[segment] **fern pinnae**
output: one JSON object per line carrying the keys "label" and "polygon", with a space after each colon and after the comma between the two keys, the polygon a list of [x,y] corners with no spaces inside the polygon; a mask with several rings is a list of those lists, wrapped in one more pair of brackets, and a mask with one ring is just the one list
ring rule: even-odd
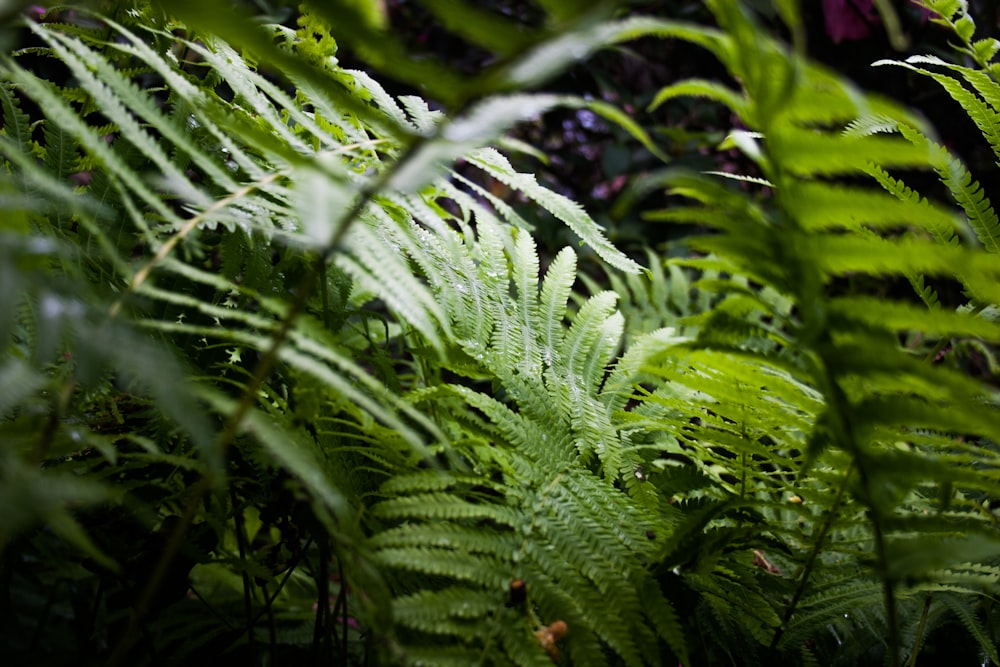
{"label": "fern pinnae", "polygon": [[429,548],[425,546],[409,546],[386,548],[379,550],[376,557],[377,561],[384,566],[426,575],[438,576],[481,585],[496,590],[502,590],[509,581],[502,561],[482,555],[476,555],[448,549]]}
{"label": "fern pinnae", "polygon": [[44,162],[50,174],[60,181],[66,181],[70,179],[71,175],[77,171],[79,162],[78,145],[63,129],[53,125],[43,125],[44,147]]}
{"label": "fern pinnae", "polygon": [[391,307],[406,316],[408,320],[434,347],[441,348],[442,340],[438,332],[450,330],[449,318],[423,285],[411,273],[405,261],[396,254],[392,242],[387,242],[379,232],[385,233],[386,227],[366,223],[353,226],[347,241],[351,255],[342,254],[335,257],[335,263],[353,277],[358,283],[385,298]]}
{"label": "fern pinnae", "polygon": [[412,95],[403,95],[398,97],[398,100],[405,110],[410,121],[416,128],[418,132],[428,135],[432,133],[443,119],[443,114],[439,111],[430,109],[426,101],[419,97]]}
{"label": "fern pinnae", "polygon": [[[191,141],[189,133],[179,128],[179,121],[191,122],[188,117],[179,118],[175,116],[170,122],[161,117],[161,113],[145,95],[137,94],[126,98],[129,108],[141,112],[144,118],[154,126],[159,133],[169,140],[175,151],[180,150],[210,178],[211,182],[228,192],[236,189],[236,185],[229,174],[220,165],[218,159],[213,159]],[[151,49],[147,43],[121,25],[111,21],[110,25],[126,40],[127,44],[114,43],[113,47],[141,59],[144,64],[163,78],[170,90],[175,107],[197,112],[200,106],[209,103],[206,96]],[[180,105],[177,100],[185,100]]]}
{"label": "fern pinnae", "polygon": [[829,307],[833,315],[857,322],[865,322],[870,326],[883,326],[896,331],[919,331],[934,335],[965,336],[990,340],[1000,340],[1000,324],[981,317],[976,317],[961,313],[936,310],[931,312],[905,303],[879,300],[879,314],[877,320],[873,316],[873,309],[876,299],[870,297],[854,296],[852,297],[841,297],[831,300]]}
{"label": "fern pinnae", "polygon": [[[543,579],[542,573],[552,576],[557,583],[568,590],[581,610],[602,607],[606,609],[615,609],[616,613],[607,615],[598,623],[590,623],[590,629],[621,657],[626,665],[642,665],[641,653],[635,643],[636,636],[629,630],[629,621],[636,621],[632,614],[625,618],[621,616],[622,609],[590,586],[569,574],[575,572],[565,561],[558,552],[546,549],[534,540],[530,540],[525,543],[525,555],[528,562],[523,566],[528,581]],[[579,615],[588,618],[585,613]]]}
{"label": "fern pinnae", "polygon": [[565,462],[567,452],[557,433],[549,434],[544,426],[513,411],[502,403],[481,393],[462,387],[452,387],[450,390],[463,397],[469,405],[482,411],[496,426],[507,442],[523,450],[525,454],[531,458],[559,466]]}
{"label": "fern pinnae", "polygon": [[[2,64],[9,78],[46,110],[49,121],[57,123],[72,133],[81,146],[96,157],[107,169],[115,174],[114,183],[127,182],[130,189],[153,211],[165,220],[177,223],[178,219],[153,191],[143,183],[143,178],[138,174],[99,136],[94,133],[47,83],[20,67],[10,59],[3,59]],[[151,233],[142,216],[132,216],[145,240],[153,246],[158,246],[159,242]]]}
{"label": "fern pinnae", "polygon": [[[130,272],[127,265],[119,256],[117,251],[105,232],[94,220],[109,213],[99,202],[79,197],[72,187],[63,179],[56,179],[36,161],[30,152],[25,153],[11,140],[0,132],[0,154],[7,162],[4,166],[18,184],[18,190],[26,199],[23,203],[23,209],[41,212],[57,204],[65,212],[75,215],[99,243],[104,252],[104,258],[114,262],[123,276]],[[5,204],[4,209],[16,210],[18,206],[17,199],[13,203]],[[11,197],[11,193],[5,193],[5,197]]]}
{"label": "fern pinnae", "polygon": [[[289,126],[293,132],[304,134],[303,139],[311,144],[310,148],[314,152],[321,152],[339,144],[365,143],[368,138],[359,135],[338,143],[334,134],[322,126],[315,114],[311,115],[302,110],[302,102],[294,100],[283,90],[265,77],[250,68],[243,68],[225,77],[227,81],[235,75],[243,76],[252,87],[260,90],[255,108],[262,104],[269,104],[280,116],[283,123]],[[220,75],[228,75],[227,68],[238,61],[228,57],[224,62],[216,59],[219,66],[224,68],[219,71]],[[346,122],[340,116],[332,119],[322,118],[326,123],[338,123],[337,127],[347,136],[343,126]],[[199,45],[188,42],[189,49],[206,50]],[[302,145],[297,142],[293,146]]]}
{"label": "fern pinnae", "polygon": [[647,111],[653,111],[666,102],[677,97],[701,97],[721,103],[736,113],[743,111],[744,101],[738,93],[729,88],[714,81],[699,79],[689,79],[667,86],[659,90],[647,107]]}
{"label": "fern pinnae", "polygon": [[954,100],[959,103],[976,125],[993,150],[995,155],[1000,156],[1000,116],[979,97],[950,76],[931,71],[911,64],[895,61],[879,61],[874,65],[887,64],[901,66],[936,80]]}
{"label": "fern pinnae", "polygon": [[[314,327],[307,335],[294,329],[289,336],[302,351],[330,365],[336,372],[320,366],[321,379],[325,379],[346,396],[368,411],[370,415],[384,422],[395,430],[412,448],[415,453],[424,454],[427,434],[437,442],[446,443],[448,439],[440,428],[424,413],[414,408],[403,398],[396,395],[333,345],[323,343],[317,333],[318,327]],[[302,369],[308,372],[316,366],[308,364]],[[414,427],[415,423],[425,432],[422,436]],[[348,374],[353,380],[348,382],[341,374]],[[360,385],[365,391],[358,390],[354,385]]]}
{"label": "fern pinnae", "polygon": [[637,272],[642,269],[637,263],[626,257],[608,241],[599,227],[580,207],[563,196],[543,188],[537,183],[532,175],[514,171],[508,160],[493,149],[482,149],[468,156],[468,160],[508,186],[524,194],[565,224],[610,265],[624,272]]}
{"label": "fern pinnae", "polygon": [[[449,320],[456,328],[455,335],[466,340],[481,340],[488,329],[490,308],[487,303],[482,283],[478,280],[476,267],[465,244],[460,235],[439,222],[430,222],[431,219],[439,220],[432,210],[422,201],[413,201],[413,196],[399,200],[406,207],[400,210],[410,210],[417,216],[401,226],[398,234],[394,234],[390,244],[399,245],[430,280],[434,289],[444,304],[443,310],[448,312]],[[474,315],[478,313],[484,313],[485,323]],[[436,231],[428,231],[422,224],[426,219],[427,225]],[[477,331],[470,331],[469,326],[474,326]],[[379,216],[387,221],[389,216]]]}
{"label": "fern pinnae", "polygon": [[869,136],[875,134],[891,134],[897,132],[899,127],[899,122],[895,119],[890,117],[874,114],[869,114],[851,120],[845,126],[843,133],[850,136]]}
{"label": "fern pinnae", "polygon": [[[924,66],[928,65],[945,69],[957,74],[956,79],[960,78],[970,85],[975,92],[997,112],[1000,113],[1000,90],[997,86],[997,82],[984,70],[975,68],[946,61],[936,56],[928,55],[915,55],[907,58],[904,64],[912,66]],[[887,64],[899,64],[892,61],[879,61],[872,66]]]}
{"label": "fern pinnae", "polygon": [[959,620],[969,633],[975,638],[984,654],[995,663],[1000,664],[1000,660],[995,637],[989,637],[976,615],[971,605],[964,599],[949,593],[942,593],[934,598],[946,605]]}
{"label": "fern pinnae", "polygon": [[183,132],[176,128],[171,128],[169,121],[153,105],[148,95],[142,94],[136,85],[92,51],[78,41],[69,39],[49,30],[39,28],[34,26],[34,33],[45,40],[53,51],[71,70],[94,102],[118,129],[124,138],[140,149],[160,169],[161,173],[185,198],[204,205],[208,200],[175,165],[152,135],[140,126],[132,114],[138,112],[173,139],[184,142]]}
{"label": "fern pinnae", "polygon": [[[787,185],[782,194],[783,201],[806,229],[818,231],[839,227],[850,229],[863,225],[877,230],[905,224],[919,216],[930,229],[942,229],[953,235],[960,228],[953,213],[941,207],[922,201],[913,203],[909,201],[866,189],[841,187],[812,183]],[[858,204],[863,202],[864,213],[858,216]]]}
{"label": "fern pinnae", "polygon": [[[915,144],[927,146],[932,166],[948,189],[952,197],[962,208],[973,231],[987,250],[995,254],[1000,252],[1000,223],[990,201],[980,184],[974,180],[959,158],[955,157],[947,148],[927,138],[917,130],[904,124],[899,124],[898,129],[903,136]],[[958,243],[952,232],[931,224],[929,229],[938,239],[948,243]],[[910,198],[919,197],[903,186],[902,194]],[[886,176],[876,172],[876,176],[883,185],[887,185]],[[896,184],[893,180],[888,178],[888,184]]]}
{"label": "fern pinnae", "polygon": [[412,594],[399,596],[394,601],[394,609],[399,616],[399,623],[432,634],[452,634],[460,637],[469,631],[469,625],[442,625],[442,617],[460,619],[484,618],[499,606],[496,593],[462,587],[449,587],[438,591],[424,590]]}
{"label": "fern pinnae", "polygon": [[571,374],[593,388],[596,383],[597,378],[584,375],[586,361],[594,346],[598,343],[600,324],[613,315],[618,296],[615,292],[604,291],[589,298],[575,315],[561,347],[557,351],[555,368],[560,372]]}
{"label": "fern pinnae", "polygon": [[555,361],[557,351],[561,346],[564,335],[562,324],[568,301],[576,276],[576,254],[569,248],[562,248],[549,265],[542,284],[539,301],[539,317],[542,334],[543,360],[550,367]]}
{"label": "fern pinnae", "polygon": [[[268,126],[285,146],[302,153],[310,153],[310,146],[292,132],[287,122],[281,118],[273,102],[258,85],[253,72],[242,57],[229,45],[222,41],[218,40],[212,43],[211,48],[205,48],[193,43],[187,44],[188,48],[195,49],[204,60],[220,73],[233,89],[235,95],[231,107],[249,112],[267,121]],[[278,99],[287,98],[283,94]]]}
{"label": "fern pinnae", "polygon": [[0,83],[0,103],[3,109],[2,118],[3,124],[1,133],[18,151],[22,155],[30,155],[34,153],[36,145],[32,138],[31,119],[23,110],[13,85],[5,81]]}
{"label": "fern pinnae", "polygon": [[1000,254],[1000,221],[982,186],[971,178],[971,174],[964,169],[960,162],[956,159],[949,166],[948,175],[945,181],[956,200],[965,211],[972,229],[986,250],[994,254]]}
{"label": "fern pinnae", "polygon": [[[456,181],[463,184],[474,194],[489,203],[501,220],[518,229],[531,230],[532,226],[517,213],[514,208],[495,195],[488,189],[456,172],[452,172],[451,177]],[[476,207],[470,207],[470,210],[476,210]]]}
{"label": "fern pinnae", "polygon": [[[477,519],[488,520],[500,526],[515,528],[519,525],[520,519],[518,513],[512,508],[492,503],[472,503],[457,495],[437,492],[439,493],[422,493],[390,498],[378,504],[376,515],[384,519],[433,520],[456,520]],[[409,547],[420,546],[408,543]]]}
{"label": "fern pinnae", "polygon": [[512,277],[517,297],[517,326],[519,330],[521,350],[520,358],[521,372],[529,376],[537,375],[542,359],[542,354],[539,348],[540,330],[538,303],[539,275],[539,262],[535,242],[529,234],[517,233],[515,240],[515,247],[512,259],[513,267]]}
{"label": "fern pinnae", "polygon": [[878,136],[856,137],[816,133],[811,129],[791,127],[768,135],[767,140],[774,151],[781,154],[786,167],[798,176],[834,176],[857,172],[870,162],[901,168],[922,166],[926,164],[926,151],[897,136]]}
{"label": "fern pinnae", "polygon": [[[546,374],[546,384],[553,401],[567,407],[572,416],[579,452],[586,458],[596,453],[600,461],[608,466],[606,474],[614,477],[620,470],[618,437],[610,423],[606,407],[596,399],[596,393],[604,377],[604,368],[597,369],[596,364],[590,364],[592,376],[587,375],[588,359],[598,360],[604,324],[611,318],[617,296],[614,292],[603,292],[588,299],[577,313],[556,356],[556,362]],[[621,324],[620,318],[614,321]]]}

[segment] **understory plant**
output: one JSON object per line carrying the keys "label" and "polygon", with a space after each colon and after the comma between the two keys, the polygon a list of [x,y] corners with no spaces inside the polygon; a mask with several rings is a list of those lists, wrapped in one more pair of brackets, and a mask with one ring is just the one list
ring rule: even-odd
{"label": "understory plant", "polygon": [[[650,220],[693,222],[714,232],[690,239],[689,246],[705,255],[674,263],[714,273],[694,286],[720,295],[716,305],[685,322],[699,327],[689,341],[661,350],[648,369],[665,381],[635,411],[671,417],[662,422],[685,469],[693,462],[717,482],[697,503],[741,508],[750,515],[726,520],[722,510],[678,557],[693,571],[682,583],[698,595],[691,634],[717,638],[703,648],[707,663],[774,659],[773,651],[793,662],[916,664],[922,651],[952,652],[944,629],[961,625],[976,642],[965,649],[969,660],[997,662],[996,592],[998,557],[996,503],[997,445],[996,341],[1000,224],[981,187],[920,119],[877,96],[864,94],[777,44],[760,39],[760,31],[736,5],[714,3],[722,32],[704,31],[696,42],[716,54],[742,86],[732,90],[712,81],[685,81],[658,93],[654,106],[680,95],[697,95],[726,105],[743,125],[726,140],[752,161],[760,176],[672,173],[663,178],[672,193],[696,203],[647,214]],[[990,74],[996,40],[971,41],[973,24],[965,4],[926,3],[960,37],[959,51],[975,59],[973,66],[954,66],[934,58],[911,58],[906,62],[943,66],[949,73],[917,70],[939,80],[996,147],[996,84]],[[958,209],[920,196],[891,173],[933,168]],[[798,19],[794,6],[784,6],[783,17],[793,29]],[[724,188],[718,177],[734,179],[741,188]],[[677,420],[678,397],[690,404]],[[753,608],[756,625],[742,620]]]}
{"label": "understory plant", "polygon": [[[24,46],[0,59],[2,226],[0,230],[0,643],[12,661],[50,664],[179,664],[225,656],[255,664],[878,664],[915,664],[921,656],[959,649],[996,663],[999,535],[994,496],[999,475],[996,361],[1000,225],[982,189],[915,114],[851,85],[770,37],[735,0],[710,1],[717,28],[616,13],[588,2],[539,2],[545,19],[528,26],[464,2],[422,2],[447,29],[494,56],[485,72],[468,76],[430,58],[410,58],[375,3],[314,3],[300,8],[295,26],[252,19],[223,2],[119,3],[100,8],[62,7],[17,25]],[[648,220],[696,223],[682,260],[622,255],[580,206],[510,166],[509,152],[534,150],[502,136],[510,126],[556,107],[586,108],[621,126],[658,157],[668,153],[623,111],[598,101],[531,91],[589,51],[642,37],[678,38],[713,52],[738,84],[688,80],[659,92],[654,108],[687,94],[727,106],[742,125],[728,138],[760,171],[748,177],[666,171],[661,181],[677,201]],[[940,81],[998,147],[994,42],[973,42],[967,7],[943,1],[927,3],[957,35],[975,66],[911,59],[909,66]],[[529,220],[496,194],[495,183],[570,228],[581,248],[539,249]],[[955,204],[924,199],[902,181],[922,169],[936,172]],[[779,12],[798,41],[796,4],[778,1]],[[341,44],[371,70],[341,67]],[[388,93],[379,76],[424,95]],[[581,273],[581,254],[608,278]]]}

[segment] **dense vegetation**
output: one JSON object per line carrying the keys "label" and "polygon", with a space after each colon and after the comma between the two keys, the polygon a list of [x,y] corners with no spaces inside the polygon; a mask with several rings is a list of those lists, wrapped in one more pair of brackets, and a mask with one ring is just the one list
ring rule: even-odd
{"label": "dense vegetation", "polygon": [[[388,30],[378,2],[319,2],[289,7],[188,0],[35,9],[7,23],[0,74],[0,648],[4,664],[201,664],[221,656],[248,664],[781,665],[999,663],[1000,519],[995,508],[1000,484],[1000,224],[987,192],[923,117],[809,60],[799,6],[787,0],[757,14],[735,0],[708,1],[712,23],[648,16],[593,2],[466,3],[423,0],[420,9],[475,51],[475,68],[433,57]],[[628,49],[637,40],[672,40],[672,52],[712,54],[727,76],[685,79],[654,92],[650,109],[707,109],[733,124],[719,149],[737,152],[745,173],[677,167],[673,134],[652,132],[606,99],[543,91],[551,78],[600,49]],[[651,238],[684,238],[630,255],[617,247],[581,205],[511,165],[550,158],[509,131],[557,109],[582,110],[617,128],[662,164],[623,187],[619,207],[640,209]],[[1000,41],[979,37],[967,2],[923,1],[952,44],[948,52],[876,63],[939,85],[1000,161]],[[556,220],[581,243],[552,250],[538,243],[536,224]],[[891,33],[893,3],[876,2]],[[342,48],[366,69],[341,67]]]}

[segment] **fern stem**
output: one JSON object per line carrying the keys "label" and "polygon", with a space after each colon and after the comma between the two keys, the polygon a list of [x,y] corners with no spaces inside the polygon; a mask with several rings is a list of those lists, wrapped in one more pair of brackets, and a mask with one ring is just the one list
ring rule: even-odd
{"label": "fern stem", "polygon": [[[885,601],[888,629],[889,658],[887,664],[891,667],[898,667],[900,658],[900,638],[898,624],[898,612],[895,597],[895,584],[888,572],[888,560],[884,535],[879,511],[870,505],[871,520],[875,534],[876,553],[879,562],[879,566],[882,571],[883,594]],[[865,479],[863,473],[861,479]]]}
{"label": "fern stem", "polygon": [[313,538],[311,536],[300,551],[288,565],[288,568],[275,590],[266,600],[265,608],[260,610],[254,618],[255,624],[265,612],[267,608],[270,608],[289,580],[296,570],[301,560],[312,545]]}
{"label": "fern stem", "polygon": [[233,519],[239,556],[244,565],[241,575],[243,587],[244,609],[247,625],[246,630],[251,663],[258,664],[254,628],[254,618],[252,602],[252,583],[247,566],[248,550],[246,528],[243,513],[243,509],[240,505],[235,490],[231,490],[230,495],[233,508]]}
{"label": "fern stem", "polygon": [[260,583],[260,589],[266,603],[262,611],[257,613],[250,623],[256,623],[256,620],[260,618],[261,613],[266,613],[268,622],[269,656],[275,656],[277,653],[277,636],[276,621],[272,604],[273,600],[269,595],[266,582]]}
{"label": "fern stem", "polygon": [[854,462],[852,461],[845,474],[833,503],[826,513],[826,520],[821,524],[819,532],[803,567],[798,585],[792,598],[788,605],[782,618],[782,622],[775,632],[770,645],[771,651],[775,650],[784,632],[805,592],[806,587],[818,557],[823,548],[827,536],[833,525],[834,521],[839,515],[839,508],[846,494],[850,479],[854,471]]}
{"label": "fern stem", "polygon": [[325,643],[325,619],[329,606],[329,570],[330,550],[328,542],[328,536],[323,535],[317,542],[319,549],[319,567],[317,575],[317,605],[311,653],[313,665],[321,665],[327,662],[321,651],[321,647]]}
{"label": "fern stem", "polygon": [[143,631],[145,619],[172,563],[182,545],[202,500],[207,494],[211,487],[208,476],[203,476],[192,489],[191,496],[179,520],[176,524],[164,549],[143,589],[130,615],[126,629],[112,651],[105,667],[118,667],[126,661],[137,639],[137,634]]}
{"label": "fern stem", "polygon": [[932,595],[928,593],[925,600],[910,656],[908,661],[906,667],[915,667],[920,648],[923,641],[923,635],[928,617],[932,601]]}
{"label": "fern stem", "polygon": [[[338,607],[340,612],[342,636],[341,647],[341,653],[339,662],[342,667],[348,667],[348,639],[349,621],[347,603],[347,597],[348,593],[342,559],[338,558],[337,564],[340,583],[340,590],[338,596]],[[335,614],[334,619],[337,618]]]}

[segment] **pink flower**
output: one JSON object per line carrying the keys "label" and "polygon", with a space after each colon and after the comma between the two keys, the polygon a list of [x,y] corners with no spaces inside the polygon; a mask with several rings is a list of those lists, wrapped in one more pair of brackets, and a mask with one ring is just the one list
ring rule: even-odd
{"label": "pink flower", "polygon": [[[836,43],[863,39],[871,35],[873,28],[881,24],[881,20],[872,0],[823,0],[823,9],[826,31],[829,37]],[[919,7],[922,22],[934,13],[924,7]]]}
{"label": "pink flower", "polygon": [[823,8],[826,32],[835,43],[839,43],[845,40],[859,40],[868,37],[871,33],[872,27],[879,24],[880,20],[872,0],[823,0]]}

